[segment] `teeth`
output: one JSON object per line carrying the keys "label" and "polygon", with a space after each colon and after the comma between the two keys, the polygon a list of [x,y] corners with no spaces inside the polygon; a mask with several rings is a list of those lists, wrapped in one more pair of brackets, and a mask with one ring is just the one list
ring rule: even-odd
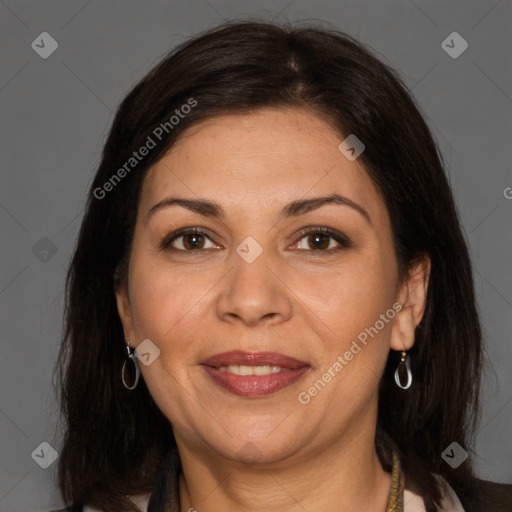
{"label": "teeth", "polygon": [[260,376],[263,375],[268,375],[272,373],[277,373],[281,371],[281,366],[271,366],[267,365],[263,366],[255,366],[233,365],[228,366],[222,366],[218,368],[218,370],[227,372],[232,374],[245,376],[256,375]]}

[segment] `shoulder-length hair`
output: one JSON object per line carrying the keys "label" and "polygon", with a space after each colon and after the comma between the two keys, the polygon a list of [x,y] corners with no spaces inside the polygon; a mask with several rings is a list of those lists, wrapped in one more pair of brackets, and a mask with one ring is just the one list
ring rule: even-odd
{"label": "shoulder-length hair", "polygon": [[[397,446],[407,478],[423,494],[428,511],[437,511],[442,490],[434,475],[441,475],[456,489],[463,489],[473,474],[470,457],[455,471],[442,460],[441,454],[454,440],[470,452],[479,413],[479,385],[482,361],[481,335],[468,250],[440,152],[417,104],[395,71],[367,47],[345,33],[316,26],[281,25],[259,22],[231,22],[195,37],[170,53],[142,79],[120,104],[103,151],[102,159],[88,194],[87,206],[66,281],[65,334],[57,363],[62,417],[65,422],[59,465],[59,485],[64,499],[73,503],[88,503],[107,512],[137,511],[126,495],[152,492],[157,472],[166,452],[175,446],[171,425],[154,402],[142,378],[135,391],[127,391],[121,383],[121,366],[127,351],[114,294],[116,268],[125,280],[140,192],[145,175],[188,127],[209,117],[232,113],[249,113],[263,107],[308,107],[339,131],[340,140],[353,133],[367,146],[359,158],[384,199],[391,219],[394,246],[402,279],[414,261],[427,254],[432,264],[424,317],[416,331],[415,343],[410,352],[414,384],[405,392],[392,382],[399,354],[391,350],[380,386],[376,444],[383,466],[389,467],[390,460],[383,449],[385,437]],[[151,146],[148,136],[155,144],[143,159],[131,160],[141,146]]]}

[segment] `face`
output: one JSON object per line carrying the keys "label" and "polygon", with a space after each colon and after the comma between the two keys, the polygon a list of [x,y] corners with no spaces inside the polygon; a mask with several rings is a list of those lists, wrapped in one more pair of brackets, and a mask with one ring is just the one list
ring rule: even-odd
{"label": "face", "polygon": [[[426,271],[416,273],[414,287],[411,280],[399,280],[389,217],[383,200],[358,159],[351,161],[337,148],[344,138],[316,114],[304,109],[265,109],[249,115],[228,115],[204,121],[188,129],[145,177],[138,208],[127,288],[121,285],[116,290],[119,312],[130,347],[136,347],[145,339],[146,364],[140,364],[142,375],[156,403],[172,424],[178,444],[233,461],[251,458],[275,464],[284,459],[308,457],[334,444],[372,435],[376,419],[378,384],[390,349],[406,350],[413,345],[415,327],[421,318],[426,290]],[[178,203],[175,198],[197,203]]]}

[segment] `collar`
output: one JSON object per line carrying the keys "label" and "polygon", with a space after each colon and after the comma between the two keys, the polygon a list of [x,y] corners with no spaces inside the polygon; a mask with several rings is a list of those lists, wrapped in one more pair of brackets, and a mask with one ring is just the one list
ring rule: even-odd
{"label": "collar", "polygon": [[[150,497],[148,504],[147,512],[180,512],[179,485],[179,481],[182,468],[177,448],[172,448],[164,458],[158,478],[156,487]],[[403,498],[404,494],[404,476],[397,453],[393,448],[392,455],[392,472],[390,492],[385,512],[404,512]]]}

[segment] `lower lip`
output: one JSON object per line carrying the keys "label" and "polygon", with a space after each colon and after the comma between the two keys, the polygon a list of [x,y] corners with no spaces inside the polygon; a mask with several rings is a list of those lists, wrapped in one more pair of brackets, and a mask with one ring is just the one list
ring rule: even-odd
{"label": "lower lip", "polygon": [[297,382],[309,368],[308,366],[296,369],[283,369],[279,372],[258,376],[254,375],[248,376],[236,375],[210,366],[202,365],[204,369],[215,383],[234,394],[246,397],[260,397],[272,394]]}

